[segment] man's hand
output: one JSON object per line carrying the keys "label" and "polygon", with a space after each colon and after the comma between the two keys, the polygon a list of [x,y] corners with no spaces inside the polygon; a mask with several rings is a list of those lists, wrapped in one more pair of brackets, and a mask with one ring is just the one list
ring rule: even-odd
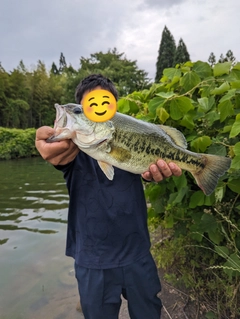
{"label": "man's hand", "polygon": [[68,163],[72,161],[77,155],[79,151],[78,147],[70,140],[65,140],[57,142],[49,143],[45,141],[54,134],[54,129],[50,127],[46,126],[44,126],[39,128],[36,132],[36,136],[35,143],[36,147],[43,158],[45,160],[49,162],[54,165],[63,165]]}
{"label": "man's hand", "polygon": [[159,182],[166,178],[167,178],[173,175],[175,176],[179,176],[183,173],[182,172],[181,168],[174,163],[172,163],[172,162],[168,164],[164,161],[160,159],[159,159],[156,164],[152,164],[147,172],[143,173],[142,176],[145,180]]}

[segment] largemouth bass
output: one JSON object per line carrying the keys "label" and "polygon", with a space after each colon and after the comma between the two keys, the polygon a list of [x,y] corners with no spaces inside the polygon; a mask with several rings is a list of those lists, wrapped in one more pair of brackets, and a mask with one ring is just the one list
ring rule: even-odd
{"label": "largemouth bass", "polygon": [[159,159],[164,159],[167,163],[172,162],[176,163],[180,168],[191,173],[195,179],[197,184],[207,196],[214,191],[219,179],[229,168],[231,164],[231,159],[227,157],[192,152],[187,149],[187,143],[185,138],[181,132],[174,128],[162,125],[157,125],[139,120],[127,115],[116,113],[114,117],[110,121],[104,122],[93,122],[86,118],[81,105],[77,104],[69,104],[63,105],[55,104],[56,111],[55,134],[46,141],[50,142],[59,141],[65,139],[70,139],[84,152],[98,161],[100,167],[109,180],[114,179],[114,166],[127,171],[137,174],[141,174],[149,169],[149,166],[154,163]]}

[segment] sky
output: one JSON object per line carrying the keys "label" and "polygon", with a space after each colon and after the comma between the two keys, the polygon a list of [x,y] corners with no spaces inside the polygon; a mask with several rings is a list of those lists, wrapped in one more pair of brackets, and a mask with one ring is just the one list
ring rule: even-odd
{"label": "sky", "polygon": [[52,62],[59,64],[60,52],[64,54],[67,64],[71,64],[77,70],[80,66],[80,57],[89,58],[91,54],[99,52],[107,53],[107,51],[116,48],[119,53],[123,53],[126,58],[133,61],[137,61],[138,68],[147,72],[149,78],[154,79],[156,72],[156,63],[163,30],[166,25],[174,38],[177,45],[181,37],[187,47],[192,62],[200,61],[207,61],[212,51],[218,60],[221,54],[226,54],[228,50],[232,50],[236,59],[240,62],[240,34],[239,30],[240,0],[104,0],[0,0],[0,61],[4,69],[9,72],[16,68],[21,59],[29,70],[33,69],[39,60],[45,63],[47,70],[51,68]]}

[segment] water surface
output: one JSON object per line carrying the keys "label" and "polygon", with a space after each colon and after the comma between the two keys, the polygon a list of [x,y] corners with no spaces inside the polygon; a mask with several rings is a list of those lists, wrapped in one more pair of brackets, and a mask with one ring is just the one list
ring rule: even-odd
{"label": "water surface", "polygon": [[68,196],[62,174],[40,157],[36,158],[6,161],[0,161],[0,297],[0,319],[45,319],[84,318],[75,308],[78,301],[77,287],[73,269],[73,259],[65,256],[65,246],[67,219]]}

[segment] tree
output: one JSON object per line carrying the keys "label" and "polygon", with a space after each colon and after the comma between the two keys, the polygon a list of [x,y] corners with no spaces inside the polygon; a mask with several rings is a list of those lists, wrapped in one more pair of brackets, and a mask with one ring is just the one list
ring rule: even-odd
{"label": "tree", "polygon": [[59,71],[55,63],[53,61],[51,68],[50,73],[55,75],[59,75]]}
{"label": "tree", "polygon": [[181,37],[180,39],[175,53],[174,60],[174,65],[185,62],[190,61],[190,56],[188,52],[187,47]]}
{"label": "tree", "polygon": [[218,62],[221,63],[227,62],[231,62],[234,63],[236,59],[234,56],[232,51],[230,50],[228,50],[225,56],[225,58],[223,54],[221,54]]}
{"label": "tree", "polygon": [[119,53],[115,47],[113,50],[108,50],[107,53],[99,52],[90,55],[90,57],[88,58],[81,57],[80,62],[80,68],[77,73],[74,77],[70,76],[66,82],[66,86],[67,86],[65,94],[66,98],[71,102],[74,97],[75,89],[81,79],[93,73],[100,73],[109,78],[113,81],[118,91],[120,97],[141,89],[147,88],[149,85],[149,80],[145,71],[138,68],[136,61],[132,61],[126,58],[125,53]]}
{"label": "tree", "polygon": [[59,68],[58,70],[60,74],[62,73],[67,66],[67,65],[65,57],[61,51],[59,62]]}
{"label": "tree", "polygon": [[156,66],[156,71],[155,82],[159,82],[160,78],[161,80],[162,74],[164,69],[167,68],[174,66],[174,59],[176,50],[176,46],[175,41],[171,33],[166,26],[165,26],[163,31],[158,53],[158,56]]}
{"label": "tree", "polygon": [[216,57],[214,53],[212,51],[208,59],[208,61],[211,66],[215,65],[216,61]]}
{"label": "tree", "polygon": [[234,63],[236,59],[234,56],[232,51],[230,50],[228,50],[226,54],[227,61]]}

